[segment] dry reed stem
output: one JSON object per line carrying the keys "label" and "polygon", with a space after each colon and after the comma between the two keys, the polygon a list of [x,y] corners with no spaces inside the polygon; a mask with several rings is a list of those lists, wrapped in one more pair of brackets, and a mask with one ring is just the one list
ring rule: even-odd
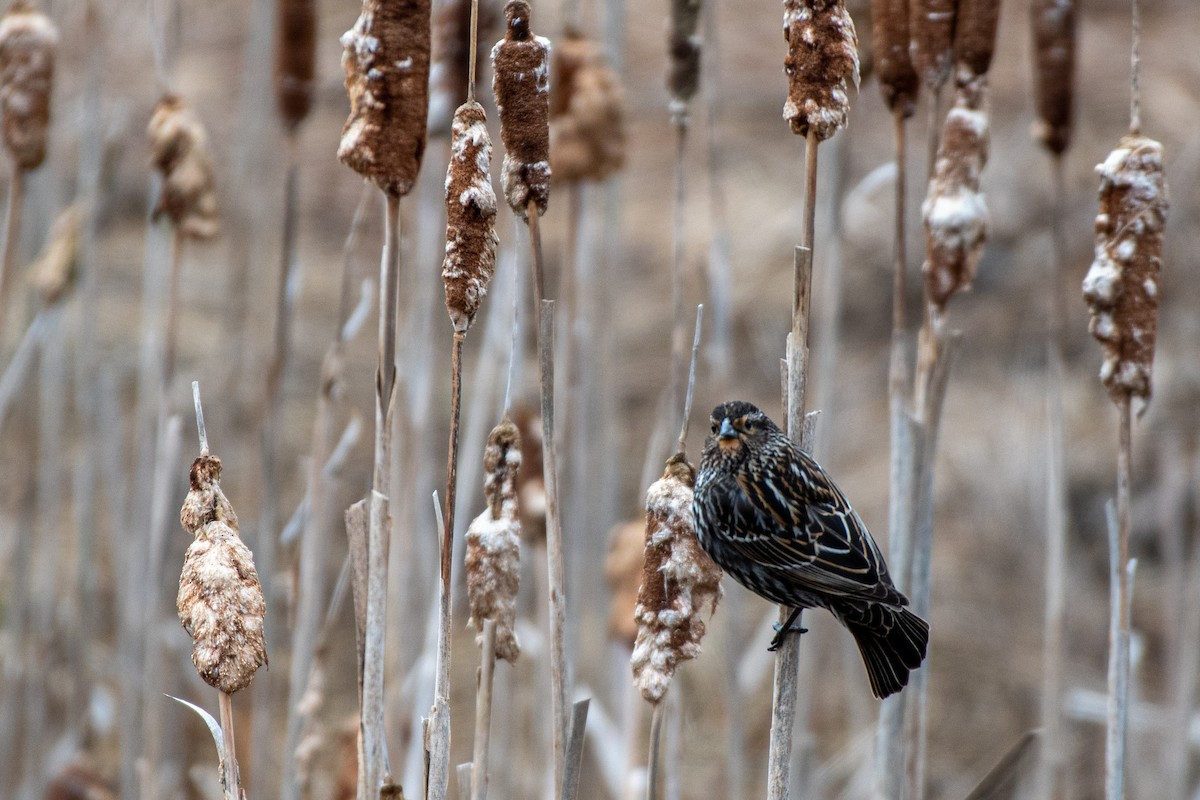
{"label": "dry reed stem", "polygon": [[1109,800],[1121,800],[1125,798],[1130,681],[1130,650],[1132,582],[1136,561],[1129,558],[1129,534],[1131,526],[1131,399],[1126,397],[1118,404],[1119,426],[1117,492],[1115,513],[1111,502],[1106,510],[1110,561],[1110,608],[1105,761],[1105,797]]}
{"label": "dry reed stem", "polygon": [[1061,155],[1068,148],[1072,131],[1076,27],[1075,0],[1035,0],[1030,4],[1035,54],[1035,79],[1034,84],[1037,118],[1033,127],[1033,136],[1055,155]]}
{"label": "dry reed stem", "polygon": [[688,105],[698,90],[701,72],[701,51],[702,40],[698,31],[703,7],[702,0],[671,0],[670,6],[667,37],[668,48],[667,87],[671,95],[670,110],[676,125],[686,126]]}
{"label": "dry reed stem", "polygon": [[590,697],[575,701],[571,708],[566,747],[563,783],[559,800],[576,800],[582,773],[582,757],[585,740],[587,718],[590,705]]}
{"label": "dry reed stem", "polygon": [[279,0],[276,5],[276,34],[274,58],[274,84],[276,105],[285,127],[289,132],[294,131],[311,111],[315,71],[317,14],[315,0]]}
{"label": "dry reed stem", "polygon": [[210,238],[219,231],[218,210],[207,133],[195,112],[178,95],[166,94],[157,102],[147,129],[152,151],[152,162],[163,178],[160,193],[152,215],[155,220],[164,214],[170,218],[177,231],[190,238]]}
{"label": "dry reed stem", "polygon": [[872,33],[875,57],[875,66],[884,100],[889,109],[903,118],[911,117],[915,110],[920,82],[913,65],[910,53],[909,18],[909,0],[871,0]]}
{"label": "dry reed stem", "polygon": [[661,768],[661,745],[663,721],[666,713],[666,704],[657,701],[653,706],[649,739],[649,747],[647,781],[647,800],[657,800],[662,796],[659,789]]}
{"label": "dry reed stem", "polygon": [[241,800],[242,794],[239,768],[236,756],[235,734],[232,704],[232,695],[223,691],[219,693],[219,708],[224,754],[222,760],[223,772],[221,777],[226,800]]}
{"label": "dry reed stem", "polygon": [[784,37],[789,45],[783,68],[789,79],[788,97],[782,114],[794,133],[805,137],[812,130],[819,142],[828,139],[846,125],[848,108],[848,87],[851,82],[857,87],[859,79],[856,30],[842,0],[784,0]]}
{"label": "dry reed stem", "polygon": [[35,169],[43,163],[46,153],[56,53],[60,38],[57,27],[51,19],[24,0],[14,0],[0,21],[0,111],[3,117],[3,141],[14,163],[14,172]]}
{"label": "dry reed stem", "polygon": [[490,177],[491,141],[486,128],[486,115],[482,106],[472,100],[457,108],[452,127],[452,151],[447,173],[445,195],[447,222],[445,255],[442,272],[447,308],[456,333],[465,333],[472,324],[494,274],[498,237],[495,231],[496,199]]}
{"label": "dry reed stem", "polygon": [[550,41],[532,33],[530,4],[524,0],[509,0],[505,7],[506,36],[492,48],[493,88],[501,125],[501,136],[505,151],[502,173],[502,185],[506,200],[517,215],[529,222],[531,206],[536,206],[537,215],[544,214],[548,204],[551,178],[549,116],[550,86]]}
{"label": "dry reed stem", "polygon": [[608,64],[601,48],[594,42],[577,33],[568,33],[555,49],[553,70],[554,80],[550,101],[550,164],[556,180],[567,183],[585,180],[601,181],[623,166],[625,158],[625,105],[624,92],[617,75]]}
{"label": "dry reed stem", "polygon": [[490,618],[482,621],[482,630],[480,636],[481,661],[477,681],[475,729],[474,733],[473,760],[470,766],[470,800],[486,800],[488,784],[488,772],[490,748],[490,730],[492,715],[492,700],[496,651],[496,622]]}
{"label": "dry reed stem", "polygon": [[5,218],[3,251],[0,255],[0,338],[2,338],[4,320],[6,315],[8,287],[11,275],[14,270],[24,202],[24,171],[16,167],[14,162],[9,184]]}
{"label": "dry reed stem", "polygon": [[338,149],[338,159],[371,181],[391,199],[408,194],[415,183],[426,143],[430,54],[430,0],[364,0],[361,13],[353,28],[341,36],[345,85],[351,106]]}

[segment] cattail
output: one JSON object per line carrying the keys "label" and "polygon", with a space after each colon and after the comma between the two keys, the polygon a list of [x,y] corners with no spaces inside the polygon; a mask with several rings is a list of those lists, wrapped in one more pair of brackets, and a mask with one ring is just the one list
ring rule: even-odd
{"label": "cattail", "polygon": [[668,56],[667,87],[671,95],[671,112],[678,121],[686,116],[687,105],[698,90],[701,64],[701,40],[698,30],[702,9],[702,0],[671,0],[668,27]]}
{"label": "cattail", "polygon": [[1038,120],[1034,124],[1034,137],[1055,154],[1062,154],[1068,146],[1072,127],[1074,63],[1075,57],[1075,0],[1032,0],[1031,8],[1036,64],[1036,72],[1034,84]]}
{"label": "cattail", "polygon": [[551,163],[556,179],[569,182],[583,180],[601,181],[624,164],[625,149],[624,114],[624,94],[616,75],[607,64],[601,51],[596,44],[578,34],[569,34],[555,52],[555,84],[551,102]]}
{"label": "cattail", "polygon": [[316,35],[316,13],[315,0],[277,0],[277,12],[274,81],[276,102],[285,126],[290,130],[296,128],[306,117],[311,110],[315,71]]}
{"label": "cattail", "polygon": [[186,236],[197,238],[211,237],[219,231],[218,210],[206,132],[198,117],[177,95],[167,94],[160,99],[152,115],[148,128],[154,166],[162,173],[162,188],[152,216],[156,219],[163,214],[168,215],[179,232]]}
{"label": "cattail", "polygon": [[970,89],[986,78],[994,51],[999,11],[999,0],[958,0],[953,47],[954,54],[956,87]]}
{"label": "cattail", "polygon": [[29,170],[40,166],[45,159],[50,112],[50,97],[54,75],[55,55],[59,40],[58,29],[50,19],[24,0],[15,0],[0,21],[0,110],[3,114],[3,136],[5,145],[19,170]]}
{"label": "cattail", "polygon": [[911,117],[915,110],[920,83],[911,59],[909,43],[909,0],[871,0],[872,29],[877,71],[881,90],[886,104],[893,113],[899,112],[904,118]]}
{"label": "cattail", "polygon": [[611,596],[608,630],[610,638],[632,648],[638,632],[638,626],[635,616],[642,573],[645,544],[645,520],[638,519],[616,525],[610,532],[608,553],[605,562],[605,576]]}
{"label": "cattail", "polygon": [[522,537],[527,544],[544,546],[546,541],[546,521],[547,503],[542,454],[542,425],[540,415],[528,406],[518,405],[513,408],[512,420],[517,427],[519,435],[522,468],[518,476],[517,491],[519,515]]}
{"label": "cattail", "polygon": [[502,185],[507,202],[519,217],[526,220],[530,201],[536,204],[539,216],[545,213],[549,200],[551,170],[550,161],[549,105],[550,45],[548,40],[531,32],[530,5],[524,0],[509,0],[505,7],[506,35],[492,48],[493,90],[501,123],[501,135],[505,150],[502,173]]}
{"label": "cattail", "polygon": [[859,78],[856,34],[854,25],[841,0],[784,0],[784,37],[788,44],[788,53],[785,59],[785,71],[789,79],[788,97],[782,116],[789,121],[793,133],[806,137],[811,128],[818,141],[826,140],[846,125],[848,108],[848,83],[852,81],[857,88]]}
{"label": "cattail", "polygon": [[30,265],[30,282],[39,294],[44,305],[49,307],[61,300],[76,282],[79,248],[79,237],[82,213],[80,206],[76,204],[63,211],[54,221],[42,250],[35,262]]}
{"label": "cattail", "polygon": [[342,64],[346,74],[345,85],[351,106],[338,149],[338,159],[373,182],[382,192],[394,197],[406,195],[415,184],[426,142],[430,53],[430,0],[364,0],[361,13],[354,26],[340,38],[344,49]]}
{"label": "cattail", "polygon": [[669,460],[663,475],[647,491],[644,562],[635,616],[638,626],[638,633],[631,660],[635,682],[645,701],[658,703],[666,693],[678,664],[697,656],[705,629],[701,615],[706,605],[714,612],[721,595],[721,571],[702,549],[696,537],[693,509],[694,470],[681,452]]}
{"label": "cattail", "polygon": [[909,19],[910,53],[914,69],[927,88],[935,92],[942,86],[949,75],[953,57],[954,36],[956,16],[959,0],[909,0]]}
{"label": "cattail", "polygon": [[[432,63],[430,73],[430,95],[429,128],[431,132],[446,133],[450,131],[456,107],[467,97],[470,68],[470,48],[472,0],[445,0],[437,8],[433,17]],[[494,0],[479,0],[477,25],[479,38],[483,39],[499,26],[498,3]],[[482,54],[477,55],[477,67]]]}
{"label": "cattail", "polygon": [[1099,212],[1095,222],[1096,234],[1095,258],[1083,282],[1083,292],[1091,311],[1089,330],[1104,348],[1104,360],[1099,376],[1114,399],[1132,395],[1147,403],[1151,395],[1151,375],[1156,337],[1159,282],[1164,232],[1168,208],[1168,193],[1163,170],[1163,149],[1161,143],[1138,134],[1128,134],[1097,169],[1101,179]]}
{"label": "cattail", "polygon": [[455,114],[452,130],[452,150],[446,180],[446,211],[447,215],[446,246],[442,274],[445,287],[446,303],[455,331],[465,333],[473,322],[494,273],[496,249],[499,240],[494,228],[497,207],[490,176],[491,141],[487,131],[485,110],[478,102],[471,101],[459,107]]}
{"label": "cattail", "polygon": [[190,475],[191,487],[181,511],[181,521],[185,529],[194,534],[195,540],[188,548],[180,580],[177,605],[182,626],[193,638],[193,663],[204,681],[227,694],[232,694],[249,685],[257,669],[268,662],[262,633],[266,609],[263,594],[251,553],[238,535],[236,515],[219,486],[221,463],[215,456],[202,455],[193,462]]}
{"label": "cattail", "polygon": [[519,586],[519,557],[520,523],[517,498],[517,478],[521,464],[521,442],[517,427],[507,418],[489,433],[484,456],[485,480],[484,491],[488,507],[470,523],[466,537],[467,549],[465,563],[471,620],[477,630],[477,644],[482,644],[483,621],[490,618],[496,622],[496,656],[512,663],[519,654],[519,645],[515,635],[516,599]]}

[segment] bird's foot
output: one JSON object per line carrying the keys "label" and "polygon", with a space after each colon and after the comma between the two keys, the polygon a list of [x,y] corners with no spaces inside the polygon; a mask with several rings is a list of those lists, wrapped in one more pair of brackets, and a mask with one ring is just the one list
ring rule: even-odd
{"label": "bird's foot", "polygon": [[808,632],[808,629],[796,624],[799,620],[802,609],[797,608],[793,610],[784,624],[775,623],[772,629],[776,632],[769,645],[768,649],[771,653],[779,650],[788,634],[795,634],[800,635]]}

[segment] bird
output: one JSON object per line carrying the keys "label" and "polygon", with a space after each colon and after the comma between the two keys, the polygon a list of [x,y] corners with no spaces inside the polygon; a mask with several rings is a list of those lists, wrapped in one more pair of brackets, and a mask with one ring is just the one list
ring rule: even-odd
{"label": "bird", "polygon": [[715,407],[700,463],[693,501],[697,538],[708,555],[740,584],[765,599],[794,609],[786,623],[777,627],[770,649],[776,650],[788,634],[806,631],[793,625],[803,608],[825,608],[855,637],[875,697],[883,698],[900,691],[927,655],[929,624],[906,607],[909,600],[894,585],[881,552],[859,515],[823,468],[752,403],[731,400]]}

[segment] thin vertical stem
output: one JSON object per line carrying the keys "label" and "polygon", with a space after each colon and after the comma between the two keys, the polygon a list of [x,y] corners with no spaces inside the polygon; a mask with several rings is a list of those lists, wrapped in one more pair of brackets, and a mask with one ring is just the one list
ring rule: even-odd
{"label": "thin vertical stem", "polygon": [[210,454],[201,400],[199,381],[192,381],[192,388],[193,398],[200,453],[202,457],[208,456]]}
{"label": "thin vertical stem", "polygon": [[540,337],[541,325],[542,302],[544,298],[544,265],[540,232],[540,221],[536,201],[531,199],[527,206],[527,221],[531,243],[533,279],[535,324]]}
{"label": "thin vertical stem", "polygon": [[219,713],[224,749],[224,766],[223,783],[225,800],[241,800],[240,777],[236,754],[234,726],[232,704],[232,695],[218,689],[219,701]]}
{"label": "thin vertical stem", "polygon": [[894,200],[895,207],[893,261],[893,302],[892,331],[893,343],[898,338],[903,338],[906,329],[905,298],[906,280],[906,195],[907,187],[906,132],[907,128],[906,119],[901,108],[893,113],[896,174]]}
{"label": "thin vertical stem", "polygon": [[649,744],[647,786],[647,800],[658,800],[661,795],[659,789],[661,778],[661,747],[663,720],[666,713],[666,703],[661,701],[654,704],[652,713]]}
{"label": "thin vertical stem", "polygon": [[492,713],[492,705],[495,659],[495,619],[485,619],[483,625],[481,651],[481,661],[476,699],[476,711],[473,758],[471,769],[471,800],[486,800],[488,784],[488,769],[490,749],[490,728]]}
{"label": "thin vertical stem", "polygon": [[468,102],[474,102],[475,96],[477,61],[478,23],[478,0],[472,0],[470,22],[469,41],[468,91],[467,98]]}
{"label": "thin vertical stem", "polygon": [[930,89],[927,93],[929,114],[928,119],[927,142],[927,178],[932,178],[935,172],[938,149],[940,144],[941,122],[940,110],[941,106],[942,86]]}
{"label": "thin vertical stem", "polygon": [[[174,378],[177,346],[177,338],[182,252],[184,236],[178,227],[173,227],[171,258],[169,270],[169,283],[166,312],[164,324],[164,341],[162,375],[160,390],[160,401],[166,403],[164,397],[170,390],[170,386]],[[165,409],[160,408],[160,413]]]}
{"label": "thin vertical stem", "polygon": [[1108,675],[1108,710],[1106,730],[1106,800],[1123,800],[1125,785],[1129,665],[1130,608],[1129,597],[1129,539],[1131,518],[1131,397],[1125,393],[1118,402],[1118,462],[1115,535],[1111,530],[1113,526],[1110,519],[1110,540],[1115,537],[1115,547],[1111,547],[1112,606],[1111,611]]}
{"label": "thin vertical stem", "polygon": [[685,364],[684,290],[684,265],[685,180],[684,161],[687,129],[686,116],[682,116],[675,126],[676,132],[674,198],[672,229],[671,297],[672,301],[672,342],[669,389],[671,401],[668,407],[673,411],[678,405],[683,388]]}
{"label": "thin vertical stem", "polygon": [[688,377],[683,410],[683,417],[678,444],[678,452],[683,453],[686,449],[686,441],[693,400],[696,370],[701,334],[701,329],[704,305],[699,303],[697,307],[694,333]]}
{"label": "thin vertical stem", "polygon": [[1141,30],[1140,7],[1139,0],[1132,0],[1131,4],[1132,28],[1132,34],[1130,76],[1130,134],[1139,134],[1141,129],[1140,96],[1140,50]]}
{"label": "thin vertical stem", "polygon": [[0,339],[4,331],[5,310],[7,306],[7,289],[14,266],[19,238],[24,200],[24,186],[25,172],[13,159],[9,188],[4,230],[4,241],[2,255],[0,259]]}

